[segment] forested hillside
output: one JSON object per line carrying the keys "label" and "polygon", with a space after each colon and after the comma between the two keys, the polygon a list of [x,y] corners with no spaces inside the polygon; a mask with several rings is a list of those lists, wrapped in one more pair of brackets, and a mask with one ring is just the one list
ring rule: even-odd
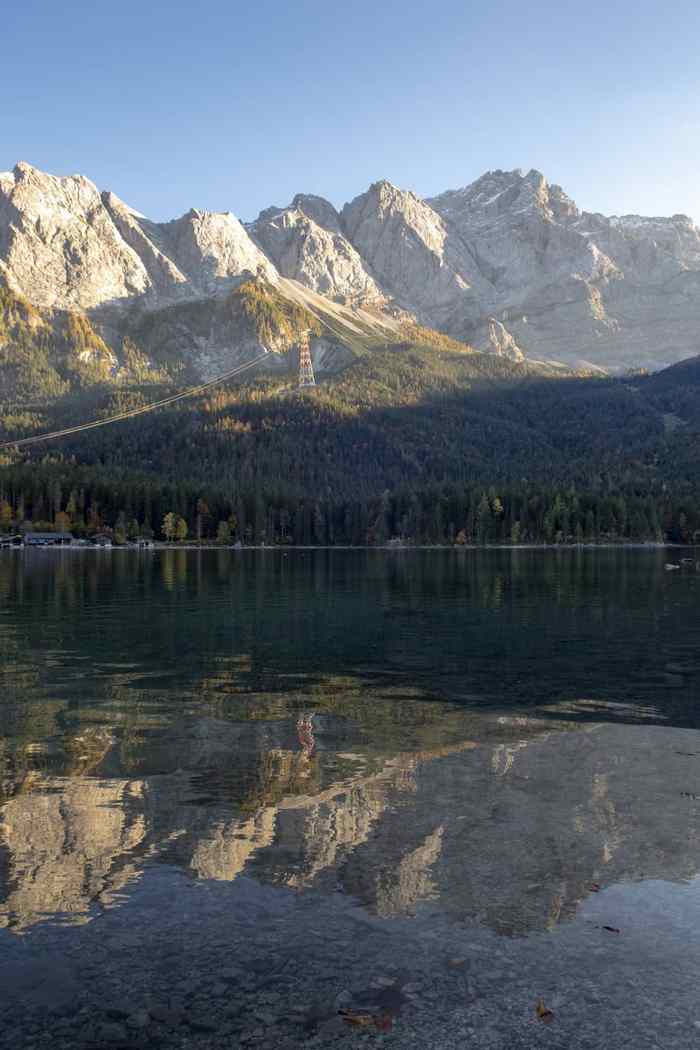
{"label": "forested hillside", "polygon": [[[700,539],[700,358],[653,375],[638,374],[618,379],[566,375],[465,348],[416,329],[408,341],[368,354],[310,392],[297,392],[291,375],[282,380],[261,376],[153,414],[50,444],[0,453],[0,528],[8,532],[26,525],[70,528],[80,534],[113,529],[118,541],[142,535],[259,543],[442,543],[669,539],[684,542]],[[6,440],[155,399],[160,387],[133,382],[116,388],[93,386],[91,399],[60,399],[50,408],[6,412],[0,423]]]}

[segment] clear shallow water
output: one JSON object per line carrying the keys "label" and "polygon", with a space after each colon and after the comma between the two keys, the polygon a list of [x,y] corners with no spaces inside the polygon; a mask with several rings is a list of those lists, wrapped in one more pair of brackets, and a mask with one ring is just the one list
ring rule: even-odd
{"label": "clear shallow water", "polygon": [[[664,992],[676,1046],[698,1035],[683,991],[687,974],[700,964],[696,941],[682,932],[698,908],[700,769],[700,575],[693,566],[666,573],[664,551],[460,552],[0,552],[0,927],[0,971],[11,1040],[56,1041],[56,1010],[68,1044],[108,1042],[145,1045],[164,1037],[224,1046],[241,1036],[276,1046],[357,1038],[336,1013],[342,1002],[391,1012],[391,1040],[424,1046],[440,998],[443,1046],[476,1024],[484,1046],[537,1045],[544,1027],[531,1025],[533,995],[563,996],[560,1035],[570,1047],[583,1031],[598,1046],[595,1022],[565,998],[602,951],[608,977],[588,990],[596,998],[619,966],[633,1008],[636,978],[658,981],[660,945],[667,977],[684,968]],[[174,1017],[133,1026],[126,1007],[148,1011],[148,996]],[[637,915],[635,935],[603,932],[629,913]],[[371,992],[361,978],[384,980]]]}

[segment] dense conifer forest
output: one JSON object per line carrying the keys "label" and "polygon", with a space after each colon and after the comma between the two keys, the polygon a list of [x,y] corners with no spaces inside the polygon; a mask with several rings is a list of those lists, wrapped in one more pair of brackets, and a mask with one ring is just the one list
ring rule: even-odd
{"label": "dense conifer forest", "polygon": [[[454,544],[669,540],[683,543],[700,542],[700,359],[693,359],[654,375],[636,374],[618,378],[565,375],[431,339],[417,328],[408,341],[374,350],[308,392],[296,391],[293,375],[225,385],[205,396],[129,421],[29,449],[0,451],[0,532],[13,533],[27,528],[70,529],[77,537],[107,532],[119,543],[142,536],[176,541],[257,544]],[[116,388],[93,377],[76,398],[68,394],[40,404],[5,405],[0,420],[1,441],[97,417],[152,400],[172,390],[172,377],[138,374],[143,363],[132,350],[132,381]],[[71,340],[92,343],[90,332],[72,332]],[[27,313],[28,333],[37,325]]]}

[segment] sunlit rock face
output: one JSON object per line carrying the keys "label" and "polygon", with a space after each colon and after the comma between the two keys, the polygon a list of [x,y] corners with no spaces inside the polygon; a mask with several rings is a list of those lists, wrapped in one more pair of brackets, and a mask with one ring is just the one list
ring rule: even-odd
{"label": "sunlit rock face", "polygon": [[164,239],[160,237],[158,225],[147,221],[111,192],[104,192],[101,196],[103,203],[123,241],[135,252],[140,259],[148,276],[149,289],[158,294],[170,296],[181,290],[185,291],[188,279],[171,258],[166,254]]}
{"label": "sunlit rock face", "polygon": [[[700,231],[686,215],[665,219],[646,219],[632,215],[616,219],[580,211],[559,186],[550,185],[540,172],[491,171],[463,189],[445,192],[427,202],[442,218],[451,235],[469,245],[490,288],[491,315],[506,327],[519,348],[529,357],[616,369],[633,364],[663,365],[691,354],[700,313]],[[476,344],[483,345],[491,320],[484,317],[469,335]]]}
{"label": "sunlit rock face", "polygon": [[489,318],[486,326],[479,337],[473,340],[475,349],[505,357],[514,361],[523,361],[525,356],[522,350],[517,344],[512,335],[505,326],[494,318]]}
{"label": "sunlit rock face", "polygon": [[214,213],[193,209],[179,219],[163,224],[153,224],[178,266],[187,276],[192,287],[205,294],[214,294],[219,290],[229,287],[243,274],[254,275],[273,282],[277,276],[275,267],[253,242],[239,220],[230,213]]}
{"label": "sunlit rock face", "polygon": [[19,163],[12,172],[0,175],[0,276],[37,306],[88,309],[108,301],[141,295],[149,289],[150,281],[146,268],[137,253],[122,239],[94,184],[80,175],[60,178],[45,174],[25,163]]}
{"label": "sunlit rock face", "polygon": [[315,292],[343,302],[382,302],[385,298],[366,266],[361,256],[342,232],[338,214],[330,203],[321,198],[299,194],[286,209],[267,209],[248,229],[282,276],[298,281]]}
{"label": "sunlit rock face", "polygon": [[153,306],[169,301],[211,294],[228,288],[244,275],[276,279],[276,268],[254,244],[239,221],[229,213],[217,214],[193,210],[172,223],[152,224],[111,193],[100,193],[94,184],[82,176],[54,177],[27,164],[19,163],[12,172],[0,174],[0,277],[37,307],[88,310],[98,307],[126,305],[137,300]]}
{"label": "sunlit rock face", "polygon": [[79,310],[97,314],[106,331],[119,342],[128,311],[157,312],[177,304],[206,302],[211,317],[177,315],[167,337],[179,338],[206,357],[215,341],[210,333],[220,299],[248,277],[274,284],[293,300],[303,288],[313,312],[348,307],[343,323],[352,327],[353,315],[372,330],[377,318],[411,318],[489,352],[609,371],[635,366],[661,367],[697,353],[700,322],[700,232],[689,217],[605,216],[580,210],[567,194],[538,171],[490,171],[468,185],[425,200],[382,179],[338,210],[322,197],[300,193],[288,206],[264,208],[256,221],[245,226],[232,214],[192,210],[170,222],[151,222],[111,192],[101,192],[84,176],[54,177],[23,163],[0,175],[0,279],[38,308]]}
{"label": "sunlit rock face", "polygon": [[480,314],[479,293],[488,294],[488,288],[467,245],[450,237],[447,226],[437,212],[413,193],[402,191],[385,180],[373,184],[368,191],[346,205],[341,214],[342,223],[348,237],[385,287],[402,307],[417,314],[419,319],[436,327],[446,327],[455,313],[466,323],[476,321]]}
{"label": "sunlit rock face", "polygon": [[513,305],[529,294],[529,290],[577,275],[582,279],[593,280],[618,275],[616,265],[574,227],[579,214],[574,203],[556,186],[550,186],[542,174],[533,170],[528,173],[495,171],[488,173],[462,190],[449,191],[428,201],[442,218],[449,230],[473,244],[482,272],[498,297],[508,296]]}

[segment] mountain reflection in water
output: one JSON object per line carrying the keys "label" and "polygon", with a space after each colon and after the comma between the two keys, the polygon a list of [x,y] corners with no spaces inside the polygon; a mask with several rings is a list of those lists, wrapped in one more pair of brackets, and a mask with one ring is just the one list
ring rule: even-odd
{"label": "mountain reflection in water", "polygon": [[695,743],[698,693],[696,579],[666,579],[659,558],[648,553],[589,552],[586,558],[495,554],[340,555],[139,555],[116,552],[20,556],[12,551],[0,564],[1,713],[0,924],[23,934],[42,921],[87,922],[105,908],[127,908],[136,881],[159,865],[175,866],[195,879],[234,883],[243,874],[265,885],[344,894],[380,917],[411,916],[426,905],[508,935],[547,929],[571,917],[596,886],[641,879],[690,880],[700,868],[697,816],[700,746]]}
{"label": "mountain reflection in water", "polygon": [[[62,777],[29,771],[2,808],[4,890],[0,907],[0,922],[20,931],[51,915],[83,922],[101,908],[127,902],[131,882],[151,864],[176,865],[196,878],[232,881],[244,872],[263,882],[300,889],[341,890],[381,916],[411,915],[423,901],[431,900],[458,919],[474,919],[506,934],[546,928],[572,915],[594,885],[641,878],[687,879],[700,869],[696,802],[687,793],[694,780],[693,730],[547,722],[524,715],[468,714],[447,705],[433,704],[430,711],[447,729],[448,742],[436,746],[434,725],[413,731],[427,736],[425,749],[377,753],[344,749],[354,733],[339,713],[315,715],[317,751],[290,745],[296,721],[233,724],[208,717],[160,739],[159,748],[173,759],[173,771],[128,779],[86,775]],[[189,755],[188,770],[177,767]]]}

